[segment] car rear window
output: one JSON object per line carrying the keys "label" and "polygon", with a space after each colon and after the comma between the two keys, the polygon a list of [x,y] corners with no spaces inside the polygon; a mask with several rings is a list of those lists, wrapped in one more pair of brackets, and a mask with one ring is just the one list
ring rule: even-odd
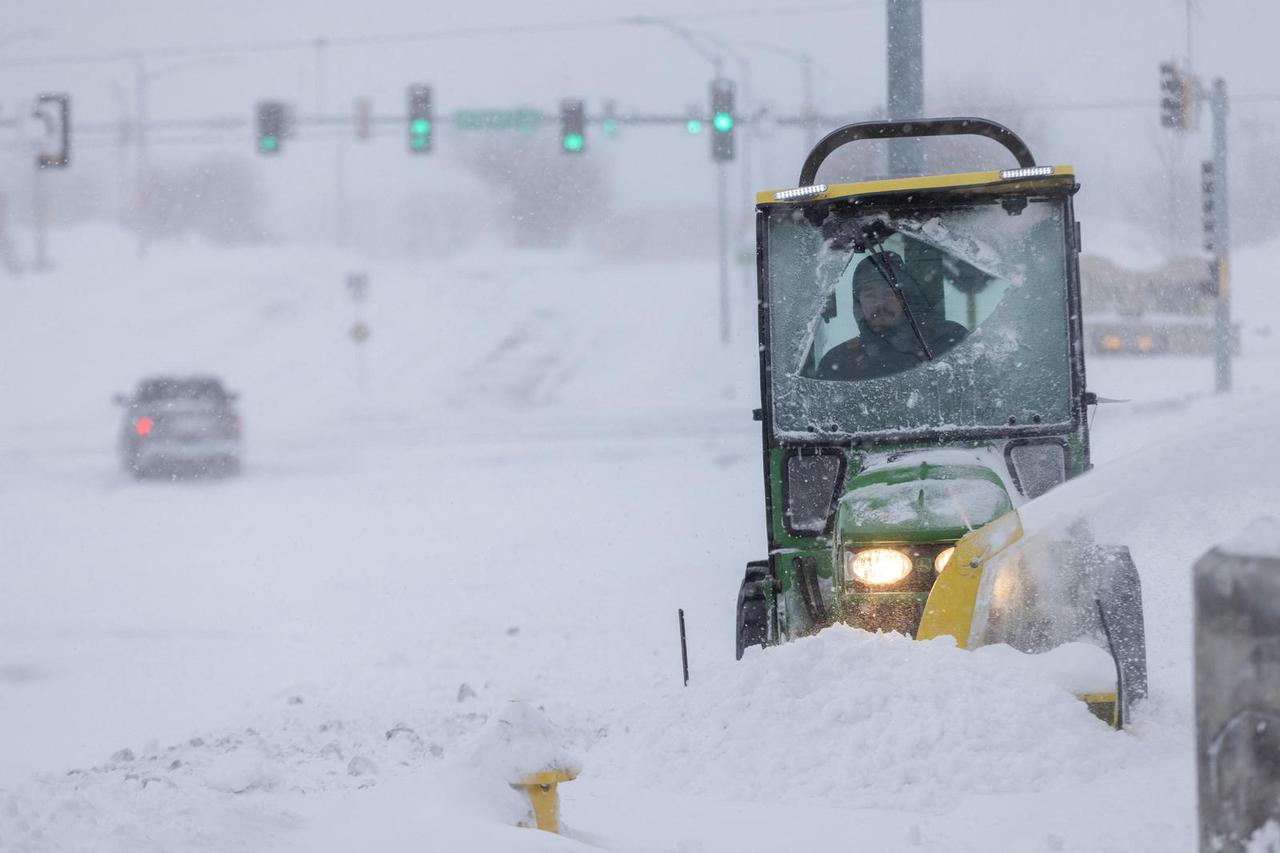
{"label": "car rear window", "polygon": [[139,401],[147,402],[184,399],[203,400],[222,402],[226,400],[225,392],[218,380],[206,379],[157,379],[143,382],[139,387],[137,397]]}

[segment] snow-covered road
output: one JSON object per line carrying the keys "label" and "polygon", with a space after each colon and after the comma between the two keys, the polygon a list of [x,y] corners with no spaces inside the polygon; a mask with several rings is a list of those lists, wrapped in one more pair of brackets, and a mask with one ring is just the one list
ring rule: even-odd
{"label": "snow-covered road", "polygon": [[[710,266],[614,268],[576,254],[469,257],[430,270],[374,268],[365,389],[347,331],[356,314],[341,285],[355,259],[304,250],[165,248],[145,268],[116,253],[117,234],[83,231],[64,270],[0,288],[0,687],[0,850],[569,850],[588,843],[614,850],[739,851],[846,842],[879,850],[1191,850],[1195,846],[1189,644],[1189,567],[1196,554],[1280,502],[1276,460],[1280,353],[1273,337],[1248,335],[1233,398],[1213,399],[1208,361],[1091,361],[1090,385],[1102,395],[1134,400],[1098,412],[1093,447],[1106,502],[1125,527],[1146,584],[1154,692],[1130,733],[1114,734],[1083,712],[1072,697],[948,647],[840,630],[733,663],[733,602],[742,564],[763,552],[757,397],[750,295],[738,294],[733,348],[716,344]],[[146,372],[213,370],[242,392],[249,446],[244,476],[214,482],[136,483],[119,473],[112,452],[116,416],[107,399]],[[470,745],[489,717],[515,697],[541,706],[586,767],[563,794],[575,841],[505,827],[501,785],[481,792]],[[689,615],[692,686],[680,687],[675,609]],[[531,387],[530,364],[557,381]],[[1265,259],[1240,258],[1242,281]]]}

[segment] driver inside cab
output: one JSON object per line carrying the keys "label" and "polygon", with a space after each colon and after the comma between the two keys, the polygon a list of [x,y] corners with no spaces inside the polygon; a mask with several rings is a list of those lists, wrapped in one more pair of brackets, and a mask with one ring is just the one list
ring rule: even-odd
{"label": "driver inside cab", "polygon": [[907,273],[902,257],[891,251],[872,252],[858,264],[852,276],[853,313],[859,330],[858,335],[835,346],[822,357],[813,377],[826,380],[854,380],[881,377],[901,372],[933,359],[955,346],[969,332],[964,326],[946,318],[917,299],[915,280]]}

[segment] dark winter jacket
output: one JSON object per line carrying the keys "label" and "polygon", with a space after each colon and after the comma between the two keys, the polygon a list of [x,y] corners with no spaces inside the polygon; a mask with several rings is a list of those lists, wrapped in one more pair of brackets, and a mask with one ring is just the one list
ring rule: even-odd
{"label": "dark winter jacket", "polygon": [[[858,288],[870,282],[880,283],[884,279],[869,257],[860,262],[853,276],[854,295],[853,313],[859,329],[859,336],[839,344],[824,355],[815,373],[816,379],[849,380],[873,378],[895,374],[915,367],[927,359],[919,337],[906,319],[888,333],[875,332],[863,315],[857,295]],[[893,252],[886,252],[880,262],[882,268],[887,264],[899,285],[907,291],[906,295],[930,355],[936,358],[954,346],[968,334],[968,330],[961,324],[946,319],[920,301],[921,295],[916,293],[911,277],[905,273],[901,258]]]}
{"label": "dark winter jacket", "polygon": [[[820,362],[815,375],[818,379],[839,380],[865,379],[885,376],[911,369],[926,360],[925,353],[910,326],[896,330],[892,336],[886,336],[863,327],[860,336],[841,343],[826,353]],[[941,320],[921,323],[921,330],[934,359],[947,351],[967,335],[965,327],[953,321]]]}

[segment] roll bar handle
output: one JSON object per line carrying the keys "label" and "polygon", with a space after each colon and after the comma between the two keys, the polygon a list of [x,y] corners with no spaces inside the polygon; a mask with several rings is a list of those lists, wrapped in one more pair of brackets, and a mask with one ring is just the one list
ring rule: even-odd
{"label": "roll bar handle", "polygon": [[951,117],[886,121],[872,121],[847,124],[829,133],[816,144],[807,157],[800,173],[799,186],[814,185],[818,170],[827,157],[839,147],[855,141],[961,135],[974,135],[989,138],[999,143],[1013,155],[1022,169],[1036,166],[1034,157],[1025,142],[1015,133],[1005,126],[987,119],[972,117]]}

